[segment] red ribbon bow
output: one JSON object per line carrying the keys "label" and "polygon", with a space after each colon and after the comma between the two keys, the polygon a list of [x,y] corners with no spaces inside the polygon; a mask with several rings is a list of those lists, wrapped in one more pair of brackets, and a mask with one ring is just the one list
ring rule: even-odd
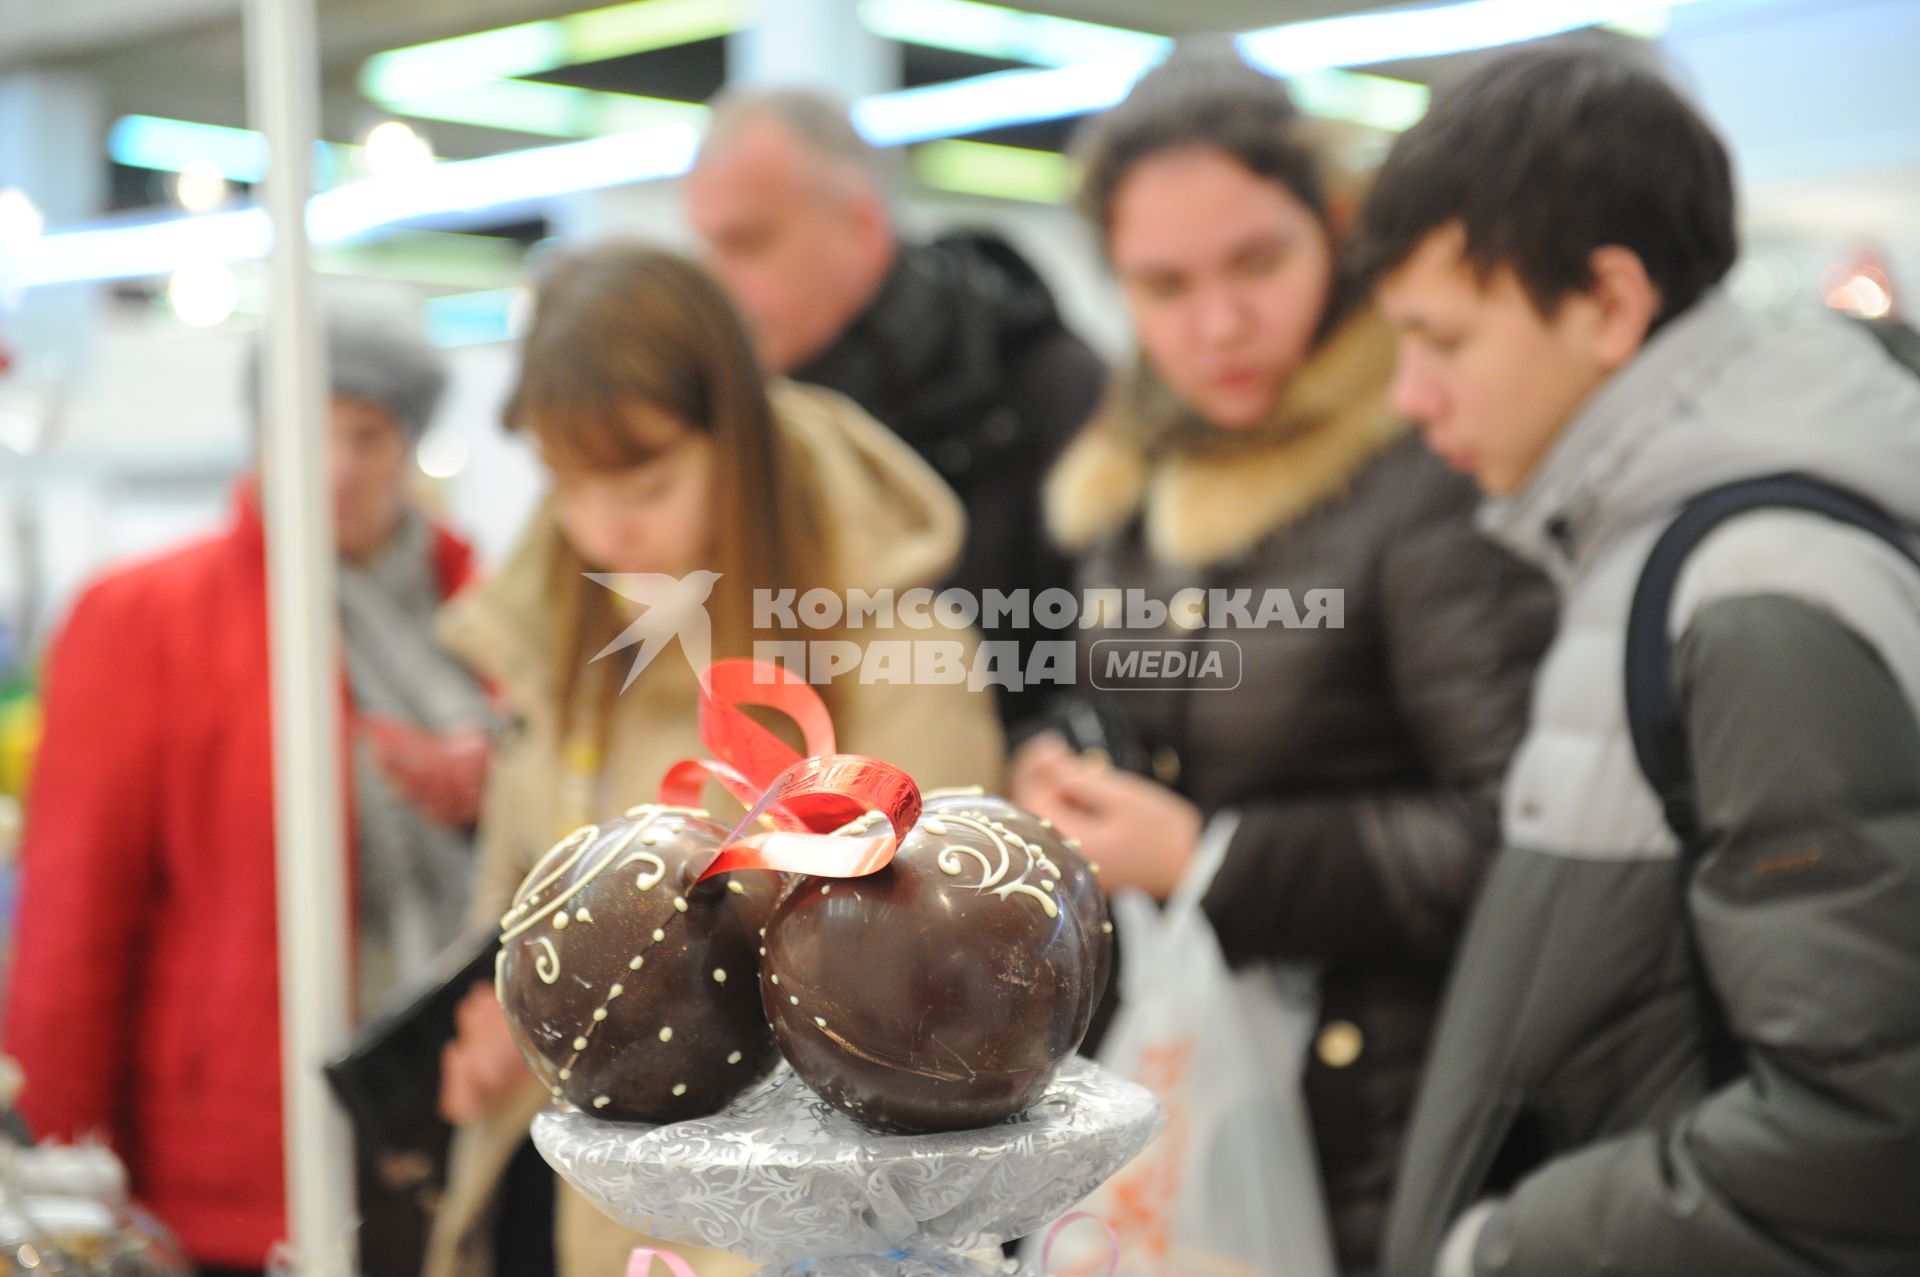
{"label": "red ribbon bow", "polygon": [[[861,877],[885,867],[921,813],[921,795],[913,780],[900,767],[869,757],[835,752],[835,733],[828,709],[813,688],[787,669],[766,662],[740,659],[712,663],[701,677],[700,731],[714,758],[682,760],[670,768],[658,791],[661,804],[696,807],[706,782],[716,781],[749,809],[699,880],[736,870],[757,869],[841,878]],[[786,714],[799,726],[806,750],[804,757],[742,711],[746,704],[771,708]],[[845,829],[875,810],[885,815],[886,830]]]}

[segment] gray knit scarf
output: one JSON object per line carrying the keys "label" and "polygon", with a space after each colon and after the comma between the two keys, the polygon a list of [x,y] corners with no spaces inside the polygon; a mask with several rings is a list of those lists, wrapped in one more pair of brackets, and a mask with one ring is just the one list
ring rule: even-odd
{"label": "gray knit scarf", "polygon": [[[359,1010],[366,1017],[395,989],[420,979],[437,953],[456,938],[465,916],[473,865],[471,831],[444,828],[423,817],[389,781],[369,741],[356,738],[352,746],[358,848]],[[436,643],[432,624],[441,599],[431,526],[416,512],[408,510],[387,545],[364,563],[339,562],[338,593],[346,668],[356,711],[400,719],[434,732],[487,725],[488,713],[484,692],[472,675]]]}

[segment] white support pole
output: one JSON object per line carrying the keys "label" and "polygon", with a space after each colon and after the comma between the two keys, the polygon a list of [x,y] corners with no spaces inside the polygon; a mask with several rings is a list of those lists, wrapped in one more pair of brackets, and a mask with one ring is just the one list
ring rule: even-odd
{"label": "white support pole", "polygon": [[850,100],[899,88],[902,55],[898,45],[871,32],[860,19],[856,0],[781,0],[763,5],[754,23],[728,37],[728,83],[733,86],[756,85],[815,88]]}
{"label": "white support pole", "polygon": [[268,140],[270,161],[264,196],[274,229],[261,419],[272,668],[274,772],[286,1177],[292,1247],[301,1264],[331,1277],[349,1238],[354,1207],[350,1129],[326,1088],[319,1064],[345,1041],[349,1025],[347,976],[350,966],[334,594],[334,551],[321,368],[325,353],[318,328],[304,214],[309,191],[318,97],[313,0],[248,0],[248,80],[254,124]]}

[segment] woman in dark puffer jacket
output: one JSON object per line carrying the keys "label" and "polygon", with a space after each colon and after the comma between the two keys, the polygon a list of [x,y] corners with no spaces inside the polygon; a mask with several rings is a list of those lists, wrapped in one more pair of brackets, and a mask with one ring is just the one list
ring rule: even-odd
{"label": "woman in dark puffer jacket", "polygon": [[[1324,184],[1319,153],[1282,86],[1221,50],[1180,51],[1083,137],[1083,206],[1101,232],[1143,349],[1049,478],[1049,528],[1077,561],[1081,589],[1137,591],[1172,608],[1161,629],[1124,635],[1198,653],[1240,651],[1236,673],[1141,680],[1110,703],[1140,747],[1149,776],[1115,771],[1047,736],[1027,745],[1014,764],[1015,798],[1079,839],[1111,890],[1134,887],[1165,900],[1208,831],[1231,840],[1204,904],[1230,963],[1304,959],[1321,967],[1322,1020],[1304,1081],[1337,1254],[1346,1277],[1371,1277],[1398,1152],[1454,943],[1495,844],[1498,782],[1522,727],[1533,667],[1553,624],[1546,584],[1477,532],[1472,484],[1437,460],[1386,406],[1394,339],[1342,279],[1339,200]],[[1081,684],[1111,679],[1103,631],[1083,630]],[[1314,626],[1247,626],[1275,590]]]}

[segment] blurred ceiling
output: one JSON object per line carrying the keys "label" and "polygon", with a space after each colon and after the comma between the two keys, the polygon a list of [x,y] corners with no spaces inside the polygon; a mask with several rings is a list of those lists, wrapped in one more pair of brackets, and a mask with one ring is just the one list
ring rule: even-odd
{"label": "blurred ceiling", "polygon": [[[0,72],[16,64],[54,65],[97,74],[108,89],[108,118],[136,113],[235,126],[244,124],[243,40],[239,6],[229,0],[0,0]],[[387,114],[361,96],[356,81],[365,59],[385,50],[576,12],[593,4],[552,0],[321,0],[317,8],[322,63],[323,133],[339,140],[358,136]],[[1017,7],[1035,12],[1168,35],[1242,30],[1383,7],[1369,0],[1195,0],[1177,5],[1160,0],[1049,0]],[[677,99],[689,88],[718,88],[718,40],[654,52],[595,87]],[[526,140],[436,122],[432,127],[436,146],[449,157],[484,153]],[[914,51],[925,79],[942,69],[964,76],[1013,64],[967,65],[955,54],[949,68]]]}
{"label": "blurred ceiling", "polygon": [[[1920,47],[1920,4],[1913,0],[1711,0],[1674,9],[1665,48],[1734,146],[1756,226],[1840,234],[1920,235],[1920,78],[1911,74],[1912,51]],[[0,0],[0,75],[17,66],[75,72],[103,92],[103,123],[134,114],[237,127],[246,124],[241,5],[235,0]],[[355,142],[396,110],[369,99],[361,84],[370,58],[387,51],[577,13],[594,5],[580,0],[318,0],[324,138]],[[1362,0],[1042,0],[1015,9],[1161,35],[1244,30],[1398,7]],[[685,43],[516,71],[517,84],[534,93],[560,86],[689,102],[709,97],[725,76],[726,39],[712,34]],[[465,158],[542,145],[567,136],[559,130],[506,129],[431,117],[420,126],[442,158]],[[900,46],[903,85],[925,85],[1034,64],[915,43]],[[110,206],[120,210],[168,201],[170,178],[152,169],[113,167]],[[969,135],[976,139],[1044,149],[1058,148],[1072,121],[1048,121]],[[1423,86],[1453,72],[1463,58],[1386,63],[1367,70]],[[509,107],[494,116],[524,126],[527,117]]]}

